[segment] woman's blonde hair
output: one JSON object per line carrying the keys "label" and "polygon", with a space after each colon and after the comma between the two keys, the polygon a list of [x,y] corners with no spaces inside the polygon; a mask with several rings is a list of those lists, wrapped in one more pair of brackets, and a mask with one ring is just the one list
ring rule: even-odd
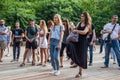
{"label": "woman's blonde hair", "polygon": [[41,30],[42,28],[45,32],[46,34],[48,31],[47,26],[45,20],[40,20],[40,24],[39,25]]}
{"label": "woman's blonde hair", "polygon": [[57,16],[60,27],[61,26],[63,25],[62,22],[62,20],[60,14],[56,14],[53,16]]}

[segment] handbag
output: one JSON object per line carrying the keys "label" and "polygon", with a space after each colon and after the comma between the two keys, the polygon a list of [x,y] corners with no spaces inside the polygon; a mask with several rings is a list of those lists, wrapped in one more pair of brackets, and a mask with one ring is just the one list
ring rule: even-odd
{"label": "handbag", "polygon": [[[111,34],[107,34],[109,35],[104,39],[105,43],[111,43],[111,36],[110,38]],[[116,24],[115,24],[112,30],[112,33],[115,28]]]}
{"label": "handbag", "polygon": [[66,40],[66,41],[73,42],[78,42],[79,40],[79,34],[74,32],[71,32],[68,36]]}

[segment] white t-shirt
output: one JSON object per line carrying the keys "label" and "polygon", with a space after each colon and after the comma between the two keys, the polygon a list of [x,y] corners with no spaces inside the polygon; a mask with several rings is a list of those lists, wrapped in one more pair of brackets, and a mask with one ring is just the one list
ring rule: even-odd
{"label": "white t-shirt", "polygon": [[60,32],[65,30],[64,27],[64,26],[57,25],[55,26],[51,26],[51,29],[52,33],[51,38],[53,38],[59,40],[60,38]]}
{"label": "white t-shirt", "polygon": [[[114,39],[118,37],[118,33],[120,32],[120,25],[118,24],[116,24],[115,29],[113,31],[111,35],[111,39]],[[113,28],[115,24],[109,23],[104,26],[104,30],[108,31],[112,31]],[[106,36],[107,38],[108,33],[107,33],[103,35],[103,40]]]}

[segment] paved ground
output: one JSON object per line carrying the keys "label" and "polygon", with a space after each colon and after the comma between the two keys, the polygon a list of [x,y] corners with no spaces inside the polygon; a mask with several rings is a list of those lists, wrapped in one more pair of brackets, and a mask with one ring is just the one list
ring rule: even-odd
{"label": "paved ground", "polygon": [[54,76],[49,74],[51,70],[51,66],[49,63],[46,67],[38,66],[31,66],[31,64],[27,63],[25,67],[21,68],[19,66],[20,62],[21,64],[22,59],[22,55],[24,51],[24,47],[22,47],[21,52],[21,58],[19,62],[10,63],[12,62],[10,62],[12,58],[12,47],[11,50],[11,55],[10,57],[6,57],[4,56],[3,60],[5,61],[2,63],[0,63],[0,80],[120,80],[120,71],[117,65],[118,64],[113,64],[113,60],[111,59],[110,63],[110,67],[107,69],[103,69],[99,68],[104,65],[103,64],[104,59],[102,58],[104,55],[105,54],[100,54],[98,53],[99,47],[98,45],[97,48],[97,49],[94,54],[94,61],[93,66],[89,66],[88,69],[84,70],[83,75],[81,78],[75,79],[74,77],[77,73],[78,68],[74,68],[74,69],[69,68],[70,66],[69,62],[71,61],[66,61],[66,58],[64,61],[64,67],[59,70],[61,70],[61,74],[58,76]]}

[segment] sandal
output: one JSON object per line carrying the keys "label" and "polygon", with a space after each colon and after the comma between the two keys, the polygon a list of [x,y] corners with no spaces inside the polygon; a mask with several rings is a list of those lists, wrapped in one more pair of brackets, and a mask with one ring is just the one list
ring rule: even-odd
{"label": "sandal", "polygon": [[25,66],[25,63],[21,63],[23,64],[20,64],[20,68],[21,67]]}
{"label": "sandal", "polygon": [[38,65],[37,63],[37,66],[41,66],[42,64],[43,63],[39,63]]}
{"label": "sandal", "polygon": [[83,75],[82,74],[80,71],[75,77],[76,78],[78,78]]}

